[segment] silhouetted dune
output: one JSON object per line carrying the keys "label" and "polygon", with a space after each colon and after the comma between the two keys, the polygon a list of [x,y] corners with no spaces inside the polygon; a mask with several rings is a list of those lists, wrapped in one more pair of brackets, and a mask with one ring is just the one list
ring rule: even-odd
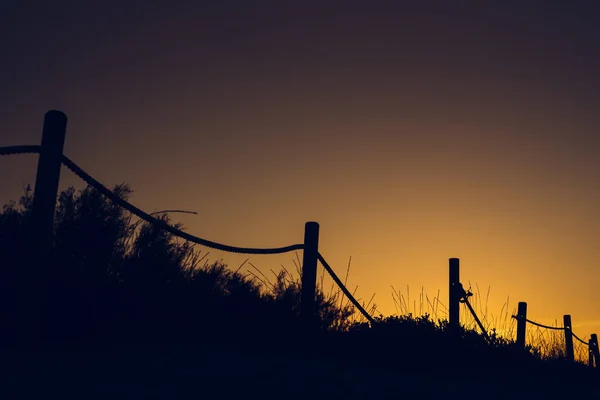
{"label": "silhouetted dune", "polygon": [[[37,398],[55,396],[62,398],[237,398],[251,394],[271,398],[400,398],[407,395],[428,399],[450,394],[480,393],[489,398],[555,396],[563,390],[573,396],[595,390],[596,370],[555,360],[542,360],[497,336],[489,344],[483,336],[469,330],[449,331],[447,322],[412,316],[379,318],[375,326],[351,322],[352,309],[317,291],[318,317],[311,326],[299,318],[300,283],[281,273],[271,291],[221,263],[204,263],[193,246],[152,225],[137,222],[90,187],[78,193],[71,189],[60,194],[55,223],[55,240],[51,252],[41,259],[32,254],[29,226],[32,193],[27,190],[20,202],[7,205],[0,214],[0,279],[2,302],[1,359],[5,373],[7,398]],[[113,189],[125,198],[132,192],[124,185]]]}

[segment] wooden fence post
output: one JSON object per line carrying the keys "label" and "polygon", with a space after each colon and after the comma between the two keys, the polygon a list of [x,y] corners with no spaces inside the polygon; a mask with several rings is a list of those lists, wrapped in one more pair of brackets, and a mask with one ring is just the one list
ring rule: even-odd
{"label": "wooden fence post", "polygon": [[460,326],[460,300],[461,294],[459,290],[458,290],[460,282],[459,275],[459,258],[450,258],[449,261],[449,324],[452,329],[459,328]]}
{"label": "wooden fence post", "polygon": [[525,302],[518,302],[517,321],[517,337],[516,341],[517,347],[521,348],[525,348],[526,338],[526,333],[527,303]]}
{"label": "wooden fence post", "polygon": [[61,169],[66,130],[67,118],[63,112],[51,110],[45,114],[35,185],[32,208],[33,229],[34,239],[40,252],[44,253],[51,247],[55,208]]}
{"label": "wooden fence post", "polygon": [[312,321],[316,314],[316,292],[317,270],[318,252],[319,224],[316,222],[307,222],[305,225],[303,260],[301,282],[301,291],[300,314],[305,321]]}
{"label": "wooden fence post", "polygon": [[52,262],[48,258],[53,242],[53,230],[55,210],[59,184],[66,130],[67,118],[63,112],[51,110],[45,114],[32,205],[32,218],[30,227],[32,251],[30,261],[33,268],[28,273],[26,290],[21,294],[24,296],[22,304],[24,308],[21,313],[22,341],[44,340],[51,324],[49,314],[51,306],[47,303],[51,286],[50,279],[52,272]]}
{"label": "wooden fence post", "polygon": [[566,350],[566,357],[568,361],[574,362],[574,352],[573,341],[572,328],[571,315],[563,315],[563,322],[565,338]]}
{"label": "wooden fence post", "polygon": [[597,369],[600,363],[600,355],[598,345],[598,339],[596,334],[591,334],[592,350],[592,351],[594,358],[594,364]]}
{"label": "wooden fence post", "polygon": [[588,367],[594,367],[594,361],[593,344],[593,340],[590,338],[588,341]]}

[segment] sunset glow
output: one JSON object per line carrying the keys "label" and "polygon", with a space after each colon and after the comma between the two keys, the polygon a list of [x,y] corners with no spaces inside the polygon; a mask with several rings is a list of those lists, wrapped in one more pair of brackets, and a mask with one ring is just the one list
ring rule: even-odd
{"label": "sunset glow", "polygon": [[[568,5],[460,7],[437,1],[438,7],[402,6],[386,1],[377,6],[361,2],[265,2],[269,7],[254,7],[254,2],[190,2],[176,6],[133,1],[117,7],[72,3],[67,9],[48,4],[35,13],[18,2],[0,9],[0,42],[4,57],[0,98],[1,146],[39,143],[44,112],[51,109],[63,110],[69,118],[64,153],[107,187],[125,181],[135,190],[131,202],[147,212],[173,208],[196,211],[197,215],[173,214],[193,235],[230,245],[260,247],[283,246],[302,242],[305,221],[320,223],[320,251],[342,278],[352,257],[347,286],[367,303],[374,293],[378,311],[385,315],[396,313],[391,287],[409,295],[419,308],[420,292],[448,303],[448,258],[461,259],[461,281],[475,292],[477,284],[490,319],[501,315],[508,297],[509,316],[525,300],[529,318],[550,325],[570,313],[575,333],[583,339],[600,332],[599,278],[600,192],[598,177],[600,79],[598,10]],[[23,185],[35,181],[36,156],[1,157],[0,200],[4,203],[21,195]],[[274,256],[251,256],[249,260],[267,275],[284,267],[294,271],[294,253]],[[234,269],[249,257],[211,252],[209,259],[223,259]],[[60,187],[83,187],[78,178],[63,168]]]}

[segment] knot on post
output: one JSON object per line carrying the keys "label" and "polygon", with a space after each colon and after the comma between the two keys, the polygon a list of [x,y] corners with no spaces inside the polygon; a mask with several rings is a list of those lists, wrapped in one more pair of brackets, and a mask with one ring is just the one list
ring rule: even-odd
{"label": "knot on post", "polygon": [[455,286],[456,286],[455,290],[457,291],[457,296],[459,296],[459,302],[461,303],[465,303],[468,301],[468,297],[474,296],[470,289],[465,291],[464,287],[463,287],[462,283],[458,282]]}

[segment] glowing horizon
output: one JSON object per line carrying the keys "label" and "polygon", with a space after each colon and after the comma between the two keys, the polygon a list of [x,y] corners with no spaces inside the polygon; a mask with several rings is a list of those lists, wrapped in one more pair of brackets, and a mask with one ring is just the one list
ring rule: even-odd
{"label": "glowing horizon", "polygon": [[[548,325],[570,313],[577,336],[600,333],[599,248],[600,212],[598,114],[600,57],[596,49],[600,33],[593,22],[600,13],[596,6],[568,5],[473,7],[337,3],[272,4],[268,7],[203,3],[172,6],[126,4],[118,8],[77,5],[61,10],[45,5],[35,12],[20,4],[9,5],[0,16],[0,41],[5,51],[0,98],[1,146],[39,143],[44,112],[55,107],[69,116],[64,153],[107,187],[126,181],[134,191],[131,202],[147,212],[173,208],[197,211],[198,215],[173,215],[191,234],[220,243],[251,247],[277,247],[302,242],[305,221],[320,222],[320,250],[339,276],[344,277],[350,255],[349,290],[358,285],[357,297],[374,300],[383,314],[395,312],[390,288],[423,290],[447,303],[448,258],[460,258],[462,284],[491,289],[488,310],[499,313],[508,296],[512,305],[527,301],[529,318]],[[0,202],[18,198],[23,184],[34,183],[36,160],[28,155],[0,158],[3,173]],[[266,273],[283,265],[293,269],[292,254],[250,259]],[[60,188],[83,185],[70,172],[63,169]],[[222,255],[229,266],[239,265],[245,257]]]}

